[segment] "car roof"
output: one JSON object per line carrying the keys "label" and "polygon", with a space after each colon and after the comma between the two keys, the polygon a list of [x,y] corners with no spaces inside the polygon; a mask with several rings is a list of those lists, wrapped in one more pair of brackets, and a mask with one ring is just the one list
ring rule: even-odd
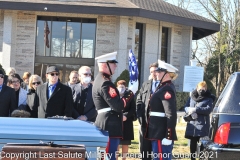
{"label": "car roof", "polygon": [[239,98],[240,92],[240,72],[234,72],[229,78],[226,85],[218,99],[218,100],[216,103],[215,107],[218,107],[217,112],[220,113],[227,113],[240,114],[240,96]]}

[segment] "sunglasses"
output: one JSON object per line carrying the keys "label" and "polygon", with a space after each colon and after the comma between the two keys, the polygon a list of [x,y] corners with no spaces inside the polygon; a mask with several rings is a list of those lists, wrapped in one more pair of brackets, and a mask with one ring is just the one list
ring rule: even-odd
{"label": "sunglasses", "polygon": [[20,83],[20,80],[16,80],[18,81],[10,81],[11,85],[12,84]]}
{"label": "sunglasses", "polygon": [[48,73],[52,76],[54,76],[54,75],[58,76],[60,74],[58,73]]}
{"label": "sunglasses", "polygon": [[38,85],[42,82],[32,82],[33,85],[37,85],[36,84]]}
{"label": "sunglasses", "polygon": [[86,76],[91,76],[91,73],[81,73]]}
{"label": "sunglasses", "polygon": [[0,78],[4,78],[4,75],[0,74]]}

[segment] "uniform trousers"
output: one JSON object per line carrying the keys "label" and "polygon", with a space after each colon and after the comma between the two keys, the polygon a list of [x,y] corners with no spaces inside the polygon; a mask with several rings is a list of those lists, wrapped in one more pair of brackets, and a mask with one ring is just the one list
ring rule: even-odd
{"label": "uniform trousers", "polygon": [[161,140],[153,140],[152,142],[153,158],[155,160],[171,160],[172,158],[173,143],[173,141],[171,145],[162,145]]}
{"label": "uniform trousers", "polygon": [[116,155],[115,155],[117,151],[120,141],[120,139],[118,138],[109,138],[109,139],[106,149],[106,153],[108,153],[109,157],[108,155],[109,160],[116,160]]}
{"label": "uniform trousers", "polygon": [[142,160],[152,160],[151,156],[152,148],[151,141],[145,138],[144,135],[146,132],[146,127],[139,126],[139,142],[140,142],[139,144],[140,152],[142,155]]}

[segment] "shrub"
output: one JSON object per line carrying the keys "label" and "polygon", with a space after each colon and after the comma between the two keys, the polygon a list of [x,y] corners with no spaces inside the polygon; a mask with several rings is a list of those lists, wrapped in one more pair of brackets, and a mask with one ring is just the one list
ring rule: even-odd
{"label": "shrub", "polygon": [[190,95],[189,92],[177,92],[176,94],[177,106],[177,110],[181,109],[186,103]]}

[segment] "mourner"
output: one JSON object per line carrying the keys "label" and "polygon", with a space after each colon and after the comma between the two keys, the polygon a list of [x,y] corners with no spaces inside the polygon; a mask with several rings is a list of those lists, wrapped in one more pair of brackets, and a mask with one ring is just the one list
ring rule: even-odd
{"label": "mourner", "polygon": [[19,74],[15,73],[16,74],[9,75],[8,78],[8,86],[14,89],[15,91],[17,104],[15,105],[17,105],[19,109],[23,109],[24,110],[26,109],[27,99],[27,91],[20,87],[21,81],[21,76],[20,78]]}
{"label": "mourner", "polygon": [[72,92],[75,85],[76,83],[77,85],[78,79],[78,72],[74,70],[73,72],[72,70],[69,76],[69,80],[70,81],[66,82],[66,85],[70,87],[72,90]]}
{"label": "mourner", "polygon": [[125,96],[128,97],[126,107],[124,107],[123,114],[123,139],[120,140],[120,145],[122,145],[122,148],[123,160],[126,160],[127,155],[128,151],[128,146],[131,145],[131,140],[134,140],[134,136],[133,121],[136,117],[135,118],[136,109],[136,105],[133,92],[132,91],[127,89],[125,80],[119,80],[117,83],[117,88],[121,97]]}
{"label": "mourner", "polygon": [[157,69],[158,65],[158,63],[152,63],[149,67],[150,73],[149,80],[143,83],[141,88],[137,97],[136,103],[137,109],[137,115],[139,122],[140,125],[139,130],[139,146],[140,152],[142,155],[142,159],[145,160],[149,160],[153,159],[151,157],[152,148],[151,141],[145,138],[144,137],[146,130],[147,124],[147,120],[149,99],[151,95],[155,90],[159,82],[156,77],[155,70]]}
{"label": "mourner", "polygon": [[207,89],[207,85],[205,81],[203,81],[198,83],[197,88],[192,92],[190,102],[185,108],[186,113],[192,117],[192,120],[187,123],[187,125],[185,133],[185,138],[190,139],[190,146],[191,160],[195,160],[197,158],[196,154],[198,140],[202,137],[204,137],[209,135],[210,122],[210,118],[209,116],[213,108],[212,107],[213,100],[215,99],[215,96],[211,94],[211,92]]}
{"label": "mourner", "polygon": [[24,72],[22,79],[24,81],[21,83],[21,87],[27,91],[29,90],[29,79],[31,75],[31,73],[29,72]]}
{"label": "mourner", "polygon": [[79,70],[79,75],[80,83],[76,84],[73,88],[73,97],[74,103],[73,118],[77,118],[81,120],[95,122],[96,117],[97,115],[97,111],[94,104],[92,96],[92,91],[91,74],[92,76],[91,68],[87,66],[82,66]]}
{"label": "mourner", "polygon": [[43,84],[43,82],[40,76],[36,75],[32,75],[29,79],[29,87],[28,87],[29,89],[27,95],[27,111],[29,111],[31,115],[29,116],[31,117],[36,118],[38,117],[37,113],[38,115],[38,108],[34,108],[35,99],[36,95],[35,97],[37,87]]}
{"label": "mourner", "polygon": [[42,85],[37,88],[36,97],[36,102],[34,106],[34,107],[38,108],[38,118],[45,118],[55,116],[64,116],[71,117],[72,115],[73,101],[71,88],[65,85],[58,81],[59,75],[59,71],[57,67],[55,66],[49,66],[46,71],[46,77],[48,80],[48,82]]}
{"label": "mourner", "polygon": [[16,69],[12,67],[10,67],[6,70],[6,74],[4,76],[4,84],[7,85],[8,81],[8,76],[16,73]]}
{"label": "mourner", "polygon": [[95,123],[96,126],[103,130],[108,131],[109,135],[109,141],[106,148],[106,152],[111,156],[110,160],[116,160],[115,153],[117,150],[121,137],[122,139],[123,133],[122,127],[123,116],[122,112],[125,106],[126,106],[126,102],[125,97],[121,98],[117,89],[111,81],[111,77],[114,73],[117,66],[116,56],[117,52],[115,52],[104,55],[94,58],[98,61],[99,72],[94,81],[92,94],[94,103],[98,112],[98,114]]}
{"label": "mourner", "polygon": [[16,99],[16,95],[14,89],[13,89],[9,87],[4,84],[4,77],[5,77],[3,72],[4,71],[0,70],[0,117],[9,117],[12,112],[13,111],[18,108],[17,105]]}
{"label": "mourner", "polygon": [[[174,140],[177,140],[176,130],[175,130],[177,118],[176,105],[176,94],[175,87],[172,81],[176,79],[177,75],[175,72],[179,70],[172,65],[159,60],[158,63],[158,68],[154,71],[156,71],[156,77],[160,82],[155,91],[152,95],[148,106],[150,111],[149,114],[146,136],[147,139],[151,140],[153,153],[155,155],[160,155],[158,156],[154,156],[154,160],[160,159],[167,160],[171,159],[172,157],[171,153],[173,148]],[[161,122],[161,125],[158,123]]]}

